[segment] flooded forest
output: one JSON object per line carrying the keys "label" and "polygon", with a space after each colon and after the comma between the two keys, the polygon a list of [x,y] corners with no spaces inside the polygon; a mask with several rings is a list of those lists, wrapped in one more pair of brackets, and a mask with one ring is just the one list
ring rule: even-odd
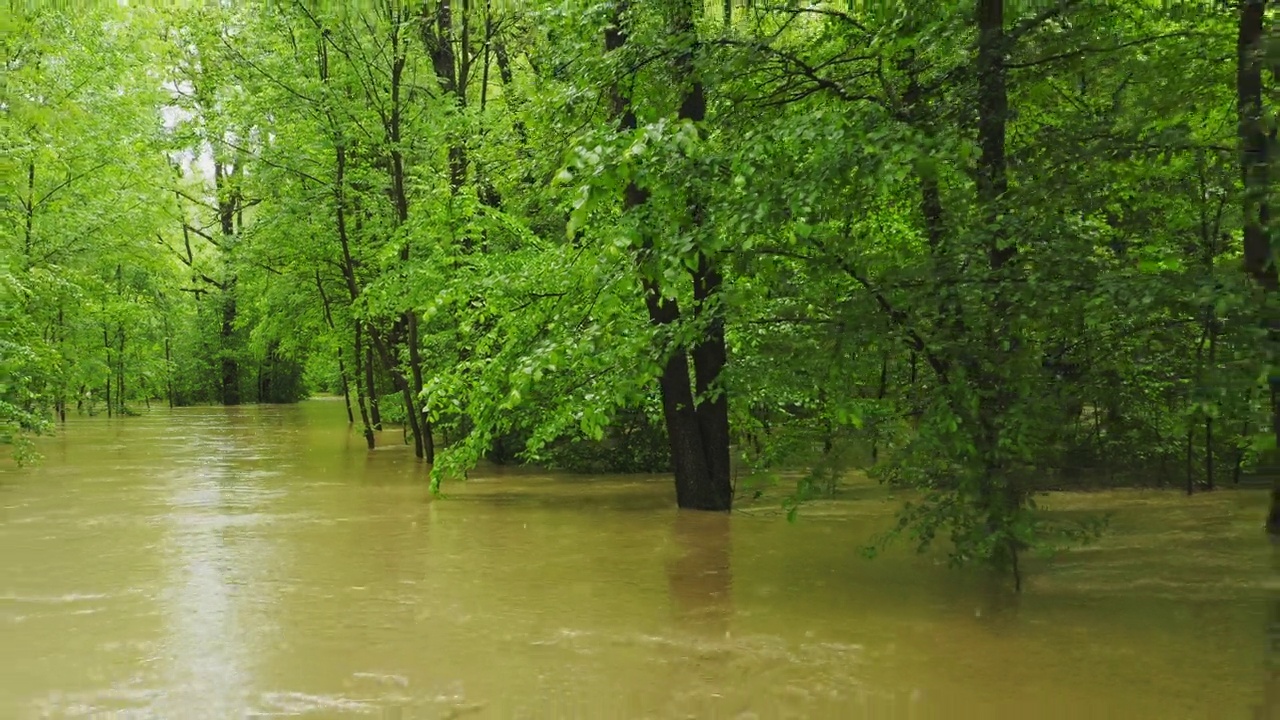
{"label": "flooded forest", "polygon": [[700,0],[439,0],[339,3],[289,2],[5,3],[0,29],[0,716],[20,718],[972,718],[1280,718],[1280,268],[1277,251],[1280,8],[1267,0],[946,0],[923,2]]}

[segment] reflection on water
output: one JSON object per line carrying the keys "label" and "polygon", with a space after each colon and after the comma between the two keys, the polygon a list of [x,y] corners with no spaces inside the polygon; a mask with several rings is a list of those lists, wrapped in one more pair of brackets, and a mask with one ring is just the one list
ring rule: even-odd
{"label": "reflection on water", "polygon": [[[1260,720],[1280,720],[1280,590],[1273,590],[1269,603],[1270,607],[1269,621],[1266,627],[1266,636],[1267,640],[1262,701],[1257,710],[1256,717]],[[1280,571],[1280,538],[1271,535],[1273,571]]]}
{"label": "reflection on water", "polygon": [[[194,707],[205,717],[244,717],[253,706],[254,676],[250,664],[257,648],[272,642],[271,618],[261,610],[269,600],[263,596],[274,585],[265,570],[273,549],[256,530],[272,520],[269,502],[282,493],[265,489],[257,483],[280,471],[267,469],[263,450],[244,431],[244,408],[233,408],[226,413],[230,422],[199,423],[190,428],[181,443],[192,447],[193,456],[176,460],[172,468],[161,474],[169,497],[163,544],[167,576],[161,598],[167,632],[161,658],[167,688],[160,714],[170,717],[192,717]],[[269,428],[280,428],[279,421],[263,423]]]}
{"label": "reflection on water", "polygon": [[678,635],[680,644],[672,646],[669,661],[671,677],[662,683],[674,690],[667,714],[674,717],[682,710],[696,709],[700,716],[738,715],[722,703],[740,679],[735,672],[735,653],[730,631],[732,611],[731,518],[728,514],[678,511],[673,513],[672,534],[674,546],[666,565],[667,585],[674,630],[669,635]]}
{"label": "reflection on water", "polygon": [[674,512],[673,533],[677,548],[676,557],[667,563],[668,588],[677,624],[689,631],[715,637],[728,635],[732,609],[731,517],[726,513]]}
{"label": "reflection on water", "polygon": [[235,596],[239,585],[230,575],[236,571],[235,559],[225,544],[224,528],[217,523],[218,515],[206,515],[198,510],[205,504],[209,513],[218,513],[221,505],[216,481],[207,481],[203,487],[177,491],[171,525],[164,542],[171,568],[163,599],[169,638],[165,648],[166,682],[177,691],[165,696],[164,714],[179,715],[184,707],[206,707],[210,715],[230,717],[244,714],[250,677],[242,661],[235,623]]}
{"label": "reflection on water", "polygon": [[[1257,520],[1267,499],[1259,492],[1227,492],[1184,498],[1172,493],[1118,492],[1046,497],[1044,505],[1065,512],[1115,511],[1111,534],[1095,545],[1048,560],[1027,559],[1027,593],[1015,599],[983,573],[950,571],[939,557],[893,551],[871,563],[858,558],[858,545],[891,522],[897,503],[871,487],[855,500],[814,504],[792,525],[765,505],[729,515],[676,512],[670,482],[658,477],[580,478],[496,468],[476,473],[475,482],[449,487],[450,500],[430,501],[423,468],[393,430],[374,453],[347,426],[340,402],[312,402],[293,407],[183,409],[124,419],[73,420],[66,437],[45,441],[45,466],[0,474],[0,717],[221,718],[275,716],[318,718],[939,718],[1278,718],[1280,603]],[[1269,667],[1258,639],[1263,626],[1273,635]]]}

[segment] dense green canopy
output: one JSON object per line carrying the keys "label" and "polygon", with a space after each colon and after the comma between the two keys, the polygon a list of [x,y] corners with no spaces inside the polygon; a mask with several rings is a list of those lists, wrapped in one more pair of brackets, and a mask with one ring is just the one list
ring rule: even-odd
{"label": "dense green canopy", "polygon": [[382,423],[400,423],[439,483],[487,457],[608,470],[672,469],[681,506],[720,510],[752,490],[733,468],[810,468],[789,503],[834,490],[841,472],[855,466],[914,490],[901,525],[926,544],[941,533],[959,560],[982,559],[1016,570],[1018,549],[1088,535],[1092,526],[1050,526],[1033,504],[1037,490],[1094,483],[1184,483],[1188,492],[1241,479],[1274,447],[1268,379],[1275,274],[1268,237],[1277,80],[1276,11],[1263,0],[1218,4],[1062,0],[1048,4],[992,0],[920,3],[510,3],[437,0],[413,4],[201,3],[153,8],[115,3],[72,11],[10,3],[0,31],[0,439],[13,444],[68,412],[132,414],[144,403],[289,402],[315,392],[341,393],[371,448]]}

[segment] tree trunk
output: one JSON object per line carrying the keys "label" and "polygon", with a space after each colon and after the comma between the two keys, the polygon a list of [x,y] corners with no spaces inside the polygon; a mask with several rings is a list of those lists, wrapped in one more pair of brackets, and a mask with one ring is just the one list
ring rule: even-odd
{"label": "tree trunk", "polygon": [[221,366],[221,387],[222,403],[227,406],[240,405],[239,368],[234,353],[234,322],[236,315],[236,303],[233,284],[229,282],[223,294],[222,320],[220,332]]}
{"label": "tree trunk", "polygon": [[268,402],[266,398],[266,376],[263,370],[263,359],[259,358],[256,364],[256,380],[255,384],[256,396],[256,402],[260,404]]}
{"label": "tree trunk", "polygon": [[[351,302],[355,304],[359,296],[359,288],[355,275],[355,263],[351,253],[350,240],[346,223],[346,197],[345,193],[346,149],[342,135],[331,112],[326,107],[325,114],[333,134],[335,154],[335,171],[333,191],[335,206],[335,217],[342,257],[341,269]],[[363,433],[368,449],[372,450],[375,446],[375,438],[366,406],[360,390],[361,377],[362,343],[361,323],[357,318],[353,323],[355,373],[354,382],[356,399],[361,418]],[[317,62],[319,79],[327,86],[330,77],[326,45],[323,37],[317,45]],[[368,352],[365,357],[367,372],[372,376],[372,355]],[[326,316],[331,330],[334,326],[325,299]],[[347,393],[347,382],[344,369],[340,368],[343,373],[344,397]],[[323,296],[323,288],[317,271],[316,280]],[[370,401],[376,403],[376,396],[370,395]],[[350,403],[348,399],[348,415],[351,419]],[[373,417],[377,418],[376,404]]]}
{"label": "tree trunk", "polygon": [[423,430],[419,422],[420,416],[417,406],[416,395],[410,380],[405,374],[393,350],[406,332],[405,327],[407,323],[402,319],[386,339],[379,333],[371,331],[371,338],[381,362],[391,376],[394,385],[400,393],[406,414],[405,432],[414,434],[415,457],[424,458]]}
{"label": "tree trunk", "polygon": [[[1009,353],[999,349],[1006,343],[1017,340],[1007,322],[1011,303],[1004,295],[1002,276],[1017,250],[1004,229],[1007,188],[1006,130],[1008,107],[1005,63],[1004,0],[976,0],[976,17],[978,32],[976,71],[978,82],[977,132],[980,151],[976,175],[976,185],[987,236],[988,267],[995,282],[991,316],[997,321],[986,330],[986,351],[994,354],[994,368],[1005,366]],[[986,515],[988,530],[1002,534],[991,559],[999,567],[1012,572],[1016,591],[1021,591],[1019,544],[1012,533],[1012,524],[1024,501],[1021,490],[1006,473],[1001,450],[999,421],[1013,399],[996,371],[986,371],[970,363],[979,399],[978,416],[979,446],[985,466],[979,500]]]}
{"label": "tree trunk", "polygon": [[[362,336],[360,320],[355,320],[354,325],[355,380],[354,384],[357,403],[361,418],[363,433],[368,449],[372,450],[375,446],[375,439],[364,397],[361,392],[360,388],[362,369]],[[372,356],[366,354],[366,372],[368,371],[367,366],[372,363]]]}
{"label": "tree trunk", "polygon": [[[405,185],[404,159],[401,149],[401,89],[406,60],[404,42],[399,34],[404,24],[394,20],[391,38],[390,111],[385,118],[384,131],[389,150],[388,174],[391,185],[390,195],[394,208],[397,225],[402,226],[408,219],[408,200]],[[420,422],[424,417],[416,408],[416,397],[421,388],[415,388],[400,366],[398,346],[412,313],[401,313],[395,325],[400,330],[391,332],[385,339],[371,320],[367,322],[369,339],[404,400],[408,428],[414,433],[416,456],[424,457]],[[345,184],[346,150],[340,134],[335,131],[335,195],[339,241],[342,253],[342,274],[352,302],[357,301],[360,295],[346,222]],[[373,384],[372,355],[367,353],[365,367],[370,400],[374,404],[373,427],[381,427]],[[319,57],[321,81],[328,81],[327,56],[322,50]],[[400,260],[407,263],[410,249],[406,243],[400,250]],[[372,429],[366,429],[366,442],[373,447]]]}
{"label": "tree trunk", "polygon": [[339,367],[342,390],[345,408],[349,424],[354,424],[354,417],[351,396],[351,391],[347,373],[343,357],[343,350],[340,346],[337,351],[337,358]]}
{"label": "tree trunk", "polygon": [[1193,453],[1194,441],[1194,425],[1188,426],[1185,447],[1185,492],[1189,496],[1194,495],[1194,457]]}
{"label": "tree trunk", "polygon": [[169,409],[173,409],[174,405],[174,395],[172,365],[171,350],[171,342],[166,330],[166,335],[164,343],[165,354],[166,382]]}
{"label": "tree trunk", "polygon": [[[711,474],[691,385],[688,358],[683,348],[668,348],[669,353],[659,382],[675,480],[678,507],[688,509],[711,510],[727,510],[731,497],[726,498],[715,492],[710,481]],[[645,280],[646,300],[651,323],[660,328],[669,326],[679,319],[679,308],[674,300],[663,298],[655,282]]]}
{"label": "tree trunk", "polygon": [[[228,406],[240,404],[239,368],[235,357],[234,338],[234,324],[237,312],[237,304],[235,295],[236,277],[226,278],[221,287],[223,293],[222,322],[220,333],[221,351],[221,391],[223,404]],[[237,231],[237,218],[241,202],[238,178],[241,170],[239,162],[229,166],[215,160],[214,174],[220,230],[222,238],[221,251],[225,253],[233,246]]]}
{"label": "tree trunk", "polygon": [[107,374],[105,384],[105,400],[109,419],[113,416],[112,396],[112,372],[111,345],[109,337],[109,330],[105,324],[103,330],[103,336],[106,358]]}
{"label": "tree trunk", "polygon": [[35,207],[35,182],[36,172],[34,154],[28,159],[27,188],[27,194],[24,204],[24,264],[28,265],[32,263],[33,243],[33,227]]}
{"label": "tree trunk", "polygon": [[1001,247],[1007,240],[1000,228],[1004,196],[1007,192],[1006,125],[1008,110],[1005,63],[1005,41],[1003,11],[1004,0],[977,0],[979,39],[977,60],[978,94],[978,132],[980,155],[977,171],[977,190],[991,238],[988,249],[989,265],[994,270],[1002,269],[1015,254],[1015,249],[1011,242]]}
{"label": "tree trunk", "polygon": [[[352,407],[349,381],[343,357],[343,347],[339,343],[336,353],[344,402],[349,424],[354,424],[354,417]],[[315,270],[315,282],[322,301],[322,308],[326,323],[330,330],[336,332],[336,327],[332,317],[330,302],[325,292],[319,270]],[[357,356],[357,369],[359,366],[359,360]],[[356,351],[358,356],[358,344]]]}
{"label": "tree trunk", "polygon": [[[728,510],[732,504],[732,482],[730,456],[730,433],[727,390],[719,383],[727,360],[724,315],[715,302],[724,282],[715,260],[704,250],[699,250],[697,267],[693,272],[694,315],[706,322],[706,329],[691,351],[696,379],[696,415],[700,431],[707,475],[700,479],[699,509]],[[698,48],[693,0],[682,0],[677,6],[672,25],[673,34],[688,39],[687,49],[676,58],[676,69],[683,82],[688,83],[678,116],[697,125],[705,121],[706,109],[705,89],[696,71],[693,54]],[[701,204],[695,197],[690,208],[690,216],[696,225],[702,226],[703,214]],[[696,184],[691,191],[698,192]]]}
{"label": "tree trunk", "polygon": [[374,430],[382,431],[383,427],[380,411],[380,400],[375,379],[372,342],[365,344],[365,374],[366,392],[369,399],[370,411],[370,419]]}
{"label": "tree trunk", "polygon": [[[375,344],[383,361],[402,394],[409,428],[414,434],[415,455],[432,463],[433,457],[427,457],[430,429],[426,414],[421,408],[422,375],[418,343],[416,310],[402,312],[397,325],[403,332],[396,332],[395,336],[407,342],[409,371],[407,375],[399,366],[398,344],[393,338],[381,343],[375,335]],[[392,65],[390,80],[390,110],[385,129],[390,151],[390,170],[391,190],[397,228],[407,224],[409,208],[404,160],[401,150],[401,122],[403,110],[401,96],[403,75],[406,64],[405,46],[396,27],[391,36]],[[407,264],[411,253],[406,240],[400,249],[400,261]],[[447,0],[442,0],[442,5],[448,5]]]}
{"label": "tree trunk", "polygon": [[[1280,283],[1269,238],[1269,195],[1270,191],[1269,146],[1262,99],[1262,53],[1266,0],[1243,0],[1240,5],[1236,90],[1243,193],[1242,198],[1244,267],[1270,296],[1280,289]],[[1271,534],[1280,536],[1280,473],[1273,458],[1269,468],[1274,480],[1266,528]],[[1272,422],[1278,448],[1272,451],[1272,458],[1280,451],[1280,374],[1273,370],[1269,378],[1272,402]],[[1268,318],[1267,356],[1274,359],[1280,340],[1280,319]]]}
{"label": "tree trunk", "polygon": [[[710,317],[707,332],[692,348],[701,405],[697,404],[690,376],[689,353],[681,346],[661,349],[666,356],[659,382],[675,480],[678,507],[714,511],[728,511],[732,505],[727,399],[722,390],[710,394],[726,361],[722,318]],[[676,60],[677,70],[688,84],[680,108],[680,117],[697,123],[705,117],[705,98],[702,85],[693,75],[692,48]],[[681,318],[677,301],[664,296],[657,280],[642,276],[650,322],[660,329],[671,327]],[[709,302],[723,283],[710,258],[700,253],[698,267],[694,272],[695,312],[718,313]],[[620,78],[612,88],[613,113],[623,132],[636,129],[636,118],[630,99],[623,95]],[[628,3],[622,0],[616,4],[613,24],[605,30],[605,49],[610,52],[624,48],[628,37],[623,27]],[[674,32],[693,34],[692,7],[682,1],[672,22]],[[647,193],[633,183],[625,189],[623,211],[633,210],[647,201]],[[654,241],[647,237],[641,241],[640,264],[653,251]],[[695,201],[689,210],[696,223],[701,212]]]}
{"label": "tree trunk", "polygon": [[[1215,460],[1213,416],[1207,413],[1204,420],[1205,440],[1205,481],[1206,489],[1210,491],[1214,490],[1216,485],[1215,476]],[[1208,365],[1211,369],[1216,366],[1216,318],[1212,317],[1213,308],[1210,308],[1210,325],[1208,329]]]}
{"label": "tree trunk", "polygon": [[125,358],[124,354],[125,346],[125,333],[122,326],[117,326],[117,333],[118,346],[116,375],[117,379],[117,390],[116,394],[118,405],[118,415],[124,416],[126,409],[125,404]]}
{"label": "tree trunk", "polygon": [[[57,409],[59,421],[65,424],[66,420],[66,416],[67,400],[66,396],[67,388],[64,381],[59,383],[58,388]],[[57,340],[58,344],[62,344],[66,338],[64,309],[60,301],[58,308],[57,321]]]}
{"label": "tree trunk", "polygon": [[408,315],[408,342],[411,374],[414,391],[414,405],[413,410],[417,415],[417,426],[416,431],[422,434],[420,446],[421,450],[419,456],[429,463],[434,463],[434,441],[431,424],[425,409],[424,401],[421,395],[424,385],[424,378],[422,370],[422,363],[419,347],[418,318],[416,312],[411,311]]}
{"label": "tree trunk", "polygon": [[694,280],[695,312],[699,315],[710,315],[704,337],[692,350],[696,382],[696,412],[708,474],[704,481],[708,505],[699,509],[726,510],[731,508],[733,495],[730,449],[731,440],[727,390],[720,385],[722,371],[727,362],[724,319],[713,303],[723,281],[704,254]]}

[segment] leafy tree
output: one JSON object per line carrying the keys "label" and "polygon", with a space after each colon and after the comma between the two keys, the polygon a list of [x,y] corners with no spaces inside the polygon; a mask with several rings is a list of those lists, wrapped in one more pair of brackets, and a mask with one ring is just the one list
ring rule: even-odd
{"label": "leafy tree", "polygon": [[776,468],[810,468],[785,502],[793,516],[814,495],[836,495],[853,468],[903,489],[908,499],[892,537],[949,542],[954,561],[991,564],[1020,583],[1020,556],[1091,538],[1100,522],[1062,524],[1036,504],[1045,489],[1145,483],[1205,492],[1267,467],[1280,416],[1272,386],[1275,325],[1268,158],[1274,154],[1274,6],[1261,0],[1172,12],[1149,3],[969,0],[876,9],[863,4],[607,3],[585,6],[434,1],[345,7],[269,3],[152,9],[124,5],[76,13],[25,10],[3,20],[4,85],[0,87],[0,437],[11,444],[75,408],[125,415],[162,396],[172,403],[290,402],[315,391],[339,392],[370,449],[398,422],[438,488],[485,458],[597,470],[670,470],[680,507],[725,511],[749,491],[730,472],[735,460],[763,478]]}

